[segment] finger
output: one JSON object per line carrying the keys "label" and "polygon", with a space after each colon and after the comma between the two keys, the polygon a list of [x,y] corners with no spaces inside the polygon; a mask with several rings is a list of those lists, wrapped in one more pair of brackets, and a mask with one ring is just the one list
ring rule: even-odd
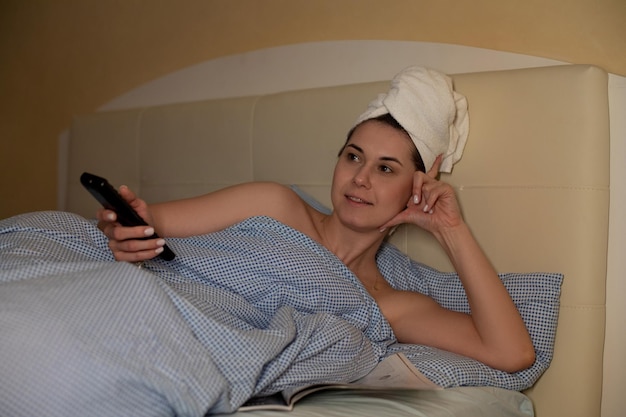
{"label": "finger", "polygon": [[114,212],[108,210],[104,210],[98,213],[98,219],[100,219],[97,224],[98,229],[100,229],[110,240],[113,236],[113,230],[121,225],[115,221],[116,217]]}
{"label": "finger", "polygon": [[137,240],[142,239],[143,242],[146,242],[145,238],[152,236],[155,232],[154,228],[150,226],[139,226],[127,227],[116,225],[115,226],[108,228],[105,233],[110,239],[120,241],[133,241]]}
{"label": "finger", "polygon": [[441,166],[443,158],[443,154],[439,154],[436,158],[431,168],[428,172],[427,175],[432,178],[436,178],[439,173],[439,170]]}
{"label": "finger", "polygon": [[423,187],[427,179],[434,179],[438,176],[440,167],[442,163],[443,157],[442,153],[436,157],[430,170],[425,174],[419,171],[416,171],[414,179],[413,190],[413,203],[418,204],[422,201],[423,197]]}
{"label": "finger", "polygon": [[139,262],[151,259],[159,255],[163,250],[163,248],[156,249],[152,249],[138,252],[133,252],[113,251],[115,259],[119,261],[130,262]]}
{"label": "finger", "polygon": [[416,171],[414,175],[413,190],[413,195],[411,203],[416,205],[420,203],[422,199],[423,189],[424,184],[425,176],[422,172]]}
{"label": "finger", "polygon": [[445,188],[442,183],[437,182],[432,184],[428,188],[428,190],[424,192],[424,205],[422,209],[425,213],[432,213],[437,202],[441,195],[445,194]]}
{"label": "finger", "polygon": [[145,201],[140,198],[131,190],[127,186],[123,185],[119,188],[120,194],[139,215],[143,220],[149,224],[151,224],[151,219],[150,214],[147,210],[147,205]]}
{"label": "finger", "polygon": [[400,213],[379,228],[379,231],[382,233],[393,227],[404,223],[405,222],[403,218],[403,212]]}
{"label": "finger", "polygon": [[129,203],[137,198],[136,194],[127,186],[125,185],[121,185],[118,190],[119,194]]}
{"label": "finger", "polygon": [[154,251],[162,248],[165,244],[165,240],[161,238],[157,238],[153,239],[134,239],[122,241],[112,241],[110,246],[116,251],[127,252],[131,253],[131,252]]}
{"label": "finger", "polygon": [[141,205],[143,202],[128,186],[124,185],[119,187],[119,192],[122,197],[136,210],[140,210]]}
{"label": "finger", "polygon": [[117,221],[117,215],[114,211],[106,209],[99,209],[96,216],[99,221],[105,223],[113,223]]}
{"label": "finger", "polygon": [[109,242],[109,246],[117,260],[123,261],[134,262],[150,259],[161,253],[164,249],[165,242],[164,239],[158,238],[160,239],[140,240],[112,241]]}
{"label": "finger", "polygon": [[412,204],[412,201],[409,201],[406,208],[401,211],[388,221],[379,228],[379,232],[383,232],[392,227],[407,223],[413,223],[415,215],[420,215],[420,210],[416,206]]}

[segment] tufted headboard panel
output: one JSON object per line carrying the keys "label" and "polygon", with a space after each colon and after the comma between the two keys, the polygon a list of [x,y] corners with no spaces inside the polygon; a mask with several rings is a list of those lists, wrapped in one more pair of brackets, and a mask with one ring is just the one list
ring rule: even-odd
{"label": "tufted headboard panel", "polygon": [[[537,417],[561,415],[587,417],[600,415],[605,309],[605,295],[609,194],[609,135],[607,73],[595,67],[582,65],[562,66],[453,75],[456,88],[468,97],[470,112],[470,135],[463,158],[444,179],[455,186],[467,221],[499,272],[558,271],[564,273],[560,314],[553,365],[527,393],[534,400]],[[339,150],[352,123],[377,93],[386,91],[389,82],[371,83],[293,91],[269,95],[195,102],[76,116],[70,134],[66,209],[91,217],[98,206],[77,182],[83,170],[107,177],[114,184],[127,184],[150,202],[199,194],[244,181],[267,180],[295,184],[327,204],[333,167]],[[396,232],[391,240],[413,257],[438,269],[449,270],[450,265],[434,240],[415,228],[404,227]]]}

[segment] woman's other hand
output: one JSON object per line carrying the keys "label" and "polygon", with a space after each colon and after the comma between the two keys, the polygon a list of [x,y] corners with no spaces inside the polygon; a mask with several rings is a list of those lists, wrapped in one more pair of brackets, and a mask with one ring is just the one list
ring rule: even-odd
{"label": "woman's other hand", "polygon": [[407,223],[413,224],[430,232],[435,233],[447,228],[452,228],[464,223],[454,189],[448,184],[436,179],[442,159],[440,154],[427,174],[416,170],[414,176],[412,196],[407,203],[406,209],[402,211],[387,223],[381,227],[381,231],[400,224]]}

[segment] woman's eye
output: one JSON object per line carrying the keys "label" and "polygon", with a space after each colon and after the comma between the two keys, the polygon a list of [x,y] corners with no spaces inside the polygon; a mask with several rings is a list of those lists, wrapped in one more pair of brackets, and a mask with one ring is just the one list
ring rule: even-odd
{"label": "woman's eye", "polygon": [[353,153],[348,153],[347,158],[352,161],[357,161],[357,163],[360,159],[359,156]]}
{"label": "woman's eye", "polygon": [[389,166],[383,165],[384,166],[380,166],[380,170],[385,173],[392,173],[393,171]]}

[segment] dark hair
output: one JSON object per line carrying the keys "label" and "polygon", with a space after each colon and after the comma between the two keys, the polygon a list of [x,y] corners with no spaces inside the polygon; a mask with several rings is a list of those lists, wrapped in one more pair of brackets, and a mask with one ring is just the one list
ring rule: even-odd
{"label": "dark hair", "polygon": [[417,171],[426,172],[425,166],[420,154],[416,147],[411,139],[409,134],[391,114],[387,113],[370,119],[368,119],[360,123],[355,126],[348,132],[346,140],[339,152],[340,156],[354,132],[359,126],[367,121],[372,120],[378,121],[404,133],[411,142],[412,146],[412,159]]}

